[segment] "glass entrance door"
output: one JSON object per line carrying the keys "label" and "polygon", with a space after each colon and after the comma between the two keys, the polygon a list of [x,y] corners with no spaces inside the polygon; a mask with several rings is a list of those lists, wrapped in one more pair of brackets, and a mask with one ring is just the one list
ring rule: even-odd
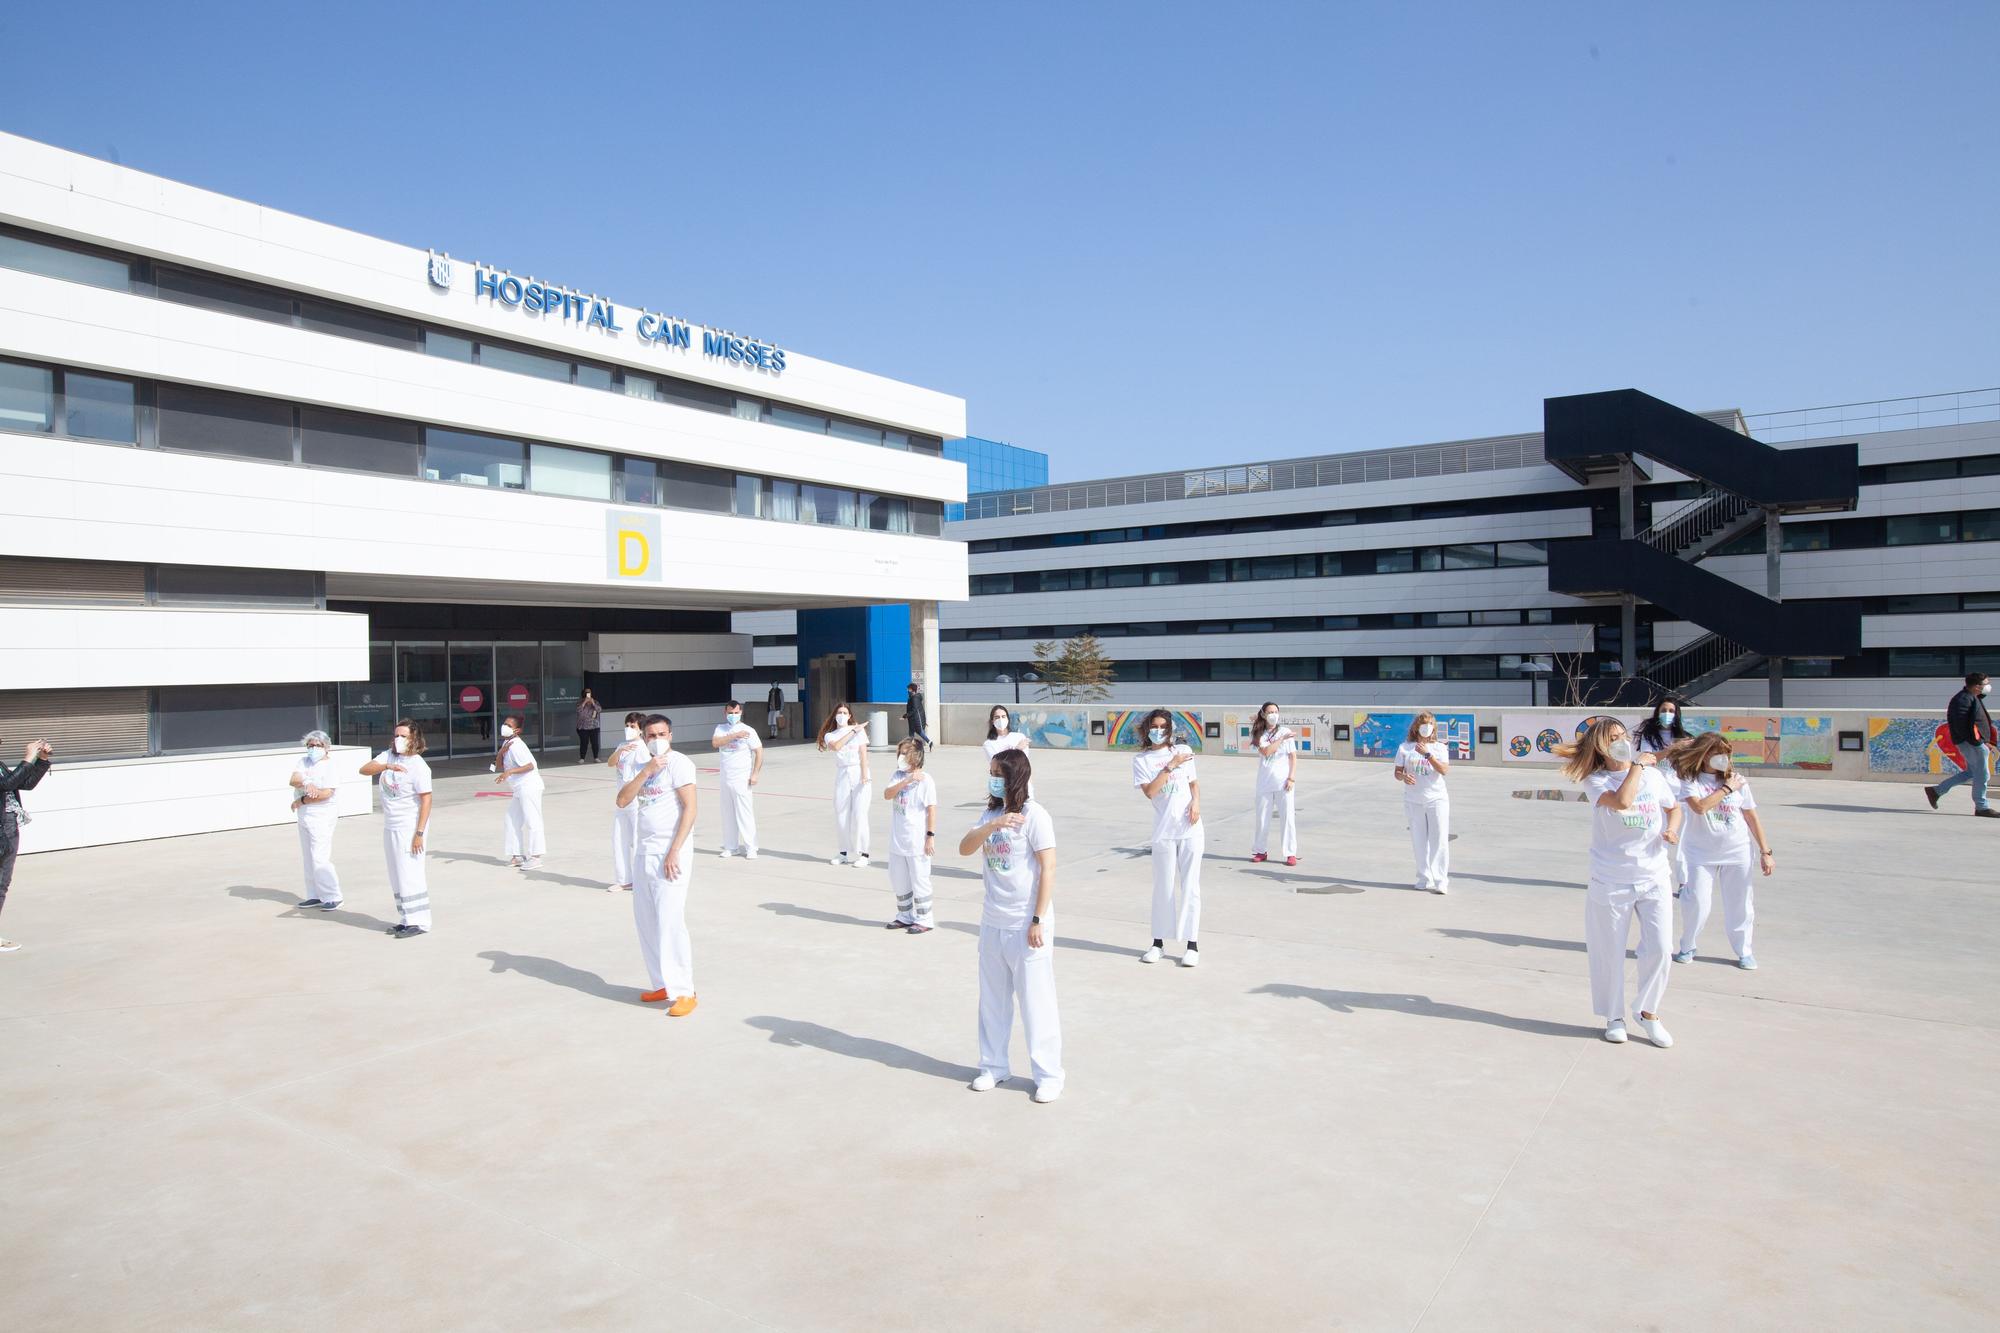
{"label": "glass entrance door", "polygon": [[518,715],[522,721],[522,737],[536,754],[539,763],[545,739],[541,723],[542,677],[540,642],[520,643],[501,642],[494,645],[493,657],[499,704],[497,716]]}
{"label": "glass entrance door", "polygon": [[453,642],[450,646],[450,752],[455,758],[493,753],[497,748],[496,709],[492,644]]}
{"label": "glass entrance door", "polygon": [[425,735],[427,744],[441,749],[446,742],[448,677],[444,643],[398,642],[395,647],[398,716],[410,718]]}

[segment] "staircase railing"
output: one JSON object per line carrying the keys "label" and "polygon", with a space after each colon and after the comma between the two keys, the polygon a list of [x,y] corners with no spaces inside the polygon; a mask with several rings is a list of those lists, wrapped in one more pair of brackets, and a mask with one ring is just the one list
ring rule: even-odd
{"label": "staircase railing", "polygon": [[1708,633],[1675,650],[1644,665],[1639,673],[1668,692],[1679,692],[1689,684],[1742,658],[1756,656],[1754,651],[1719,634]]}
{"label": "staircase railing", "polygon": [[1637,539],[1668,554],[1677,555],[1698,543],[1703,538],[1735,522],[1757,507],[1754,502],[1721,487],[1712,487],[1666,515],[1655,519],[1653,525],[1637,535]]}

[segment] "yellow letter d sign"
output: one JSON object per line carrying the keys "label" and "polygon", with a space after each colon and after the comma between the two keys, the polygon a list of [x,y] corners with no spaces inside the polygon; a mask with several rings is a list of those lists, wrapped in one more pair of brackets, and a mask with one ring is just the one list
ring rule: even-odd
{"label": "yellow letter d sign", "polygon": [[661,537],[659,514],[614,511],[606,514],[606,578],[615,582],[638,582],[659,583],[664,581],[660,545]]}

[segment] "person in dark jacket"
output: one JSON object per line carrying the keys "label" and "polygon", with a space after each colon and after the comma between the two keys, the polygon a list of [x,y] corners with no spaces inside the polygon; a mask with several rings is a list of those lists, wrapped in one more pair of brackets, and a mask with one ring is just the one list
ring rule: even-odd
{"label": "person in dark jacket", "polygon": [[[18,793],[35,788],[49,769],[52,748],[47,742],[38,739],[27,746],[21,764],[11,768],[0,762],[0,910],[4,908],[21,842],[20,825],[23,815]],[[0,952],[15,951],[21,946],[15,942],[0,937]]]}
{"label": "person in dark jacket", "polygon": [[906,704],[905,717],[910,736],[918,740],[928,749],[933,743],[926,733],[925,726],[926,717],[924,696],[917,680],[909,683]]}
{"label": "person in dark jacket", "polygon": [[1993,809],[1988,802],[1988,759],[1995,751],[1997,741],[1993,719],[1984,701],[1992,686],[1985,673],[1973,672],[1965,677],[1965,687],[1948,702],[1946,720],[1949,736],[1966,761],[1966,767],[1935,785],[1926,787],[1925,794],[1932,808],[1937,809],[1941,795],[1959,784],[1969,782],[1975,816],[2000,818],[2000,810]]}

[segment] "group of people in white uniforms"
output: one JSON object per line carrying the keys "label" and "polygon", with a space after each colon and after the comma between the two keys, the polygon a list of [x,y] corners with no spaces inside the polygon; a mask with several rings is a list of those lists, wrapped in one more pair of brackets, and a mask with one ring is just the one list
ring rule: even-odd
{"label": "group of people in white uniforms", "polygon": [[[382,775],[383,843],[387,872],[400,920],[386,932],[401,939],[429,932],[431,915],[425,868],[425,840],[432,807],[432,779],[420,730],[410,718],[396,722],[390,747],[359,767],[362,777]],[[304,736],[305,753],[290,778],[303,857],[306,895],[299,907],[331,912],[345,902],[332,857],[337,814],[337,784],[330,756],[331,738],[317,729]]]}
{"label": "group of people in white uniforms", "polygon": [[1152,944],[1140,955],[1143,963],[1160,962],[1167,942],[1185,941],[1180,966],[1192,968],[1199,964],[1200,878],[1206,833],[1201,823],[1199,780],[1192,747],[1174,733],[1174,717],[1167,709],[1154,709],[1140,724],[1145,743],[1132,762],[1132,784],[1152,803],[1153,823],[1150,846],[1153,886],[1151,916]]}
{"label": "group of people in white uniforms", "polygon": [[1254,863],[1268,861],[1269,824],[1275,817],[1279,822],[1279,852],[1288,867],[1297,865],[1298,855],[1296,816],[1297,732],[1282,723],[1277,703],[1265,702],[1253,722],[1250,739],[1258,758],[1255,792],[1254,823],[1250,861]]}
{"label": "group of people in white uniforms", "polygon": [[835,764],[833,813],[838,851],[830,860],[832,864],[866,867],[870,862],[870,838],[868,808],[871,783],[866,732],[848,703],[837,703],[824,720],[817,737],[817,749],[834,754]]}
{"label": "group of people in white uniforms", "polygon": [[490,770],[496,774],[496,785],[508,785],[511,797],[506,813],[504,851],[514,868],[528,870],[539,869],[545,850],[543,811],[544,781],[535,758],[521,735],[522,720],[517,714],[502,718],[500,730],[502,743]]}
{"label": "group of people in white uniforms", "polygon": [[622,784],[615,799],[619,809],[637,808],[637,842],[634,863],[634,916],[643,962],[653,988],[641,994],[642,1002],[669,1004],[668,1015],[679,1018],[691,1013],[697,1005],[691,941],[685,916],[694,862],[691,841],[697,813],[696,770],[688,757],[672,749],[672,723],[664,714],[650,714],[643,719],[642,734],[647,758],[634,776]]}
{"label": "group of people in white uniforms", "polygon": [[1435,894],[1447,894],[1449,887],[1449,802],[1447,781],[1450,765],[1448,745],[1438,738],[1436,715],[1428,711],[1417,713],[1395,755],[1393,776],[1404,785],[1404,809],[1416,865],[1416,888]]}

